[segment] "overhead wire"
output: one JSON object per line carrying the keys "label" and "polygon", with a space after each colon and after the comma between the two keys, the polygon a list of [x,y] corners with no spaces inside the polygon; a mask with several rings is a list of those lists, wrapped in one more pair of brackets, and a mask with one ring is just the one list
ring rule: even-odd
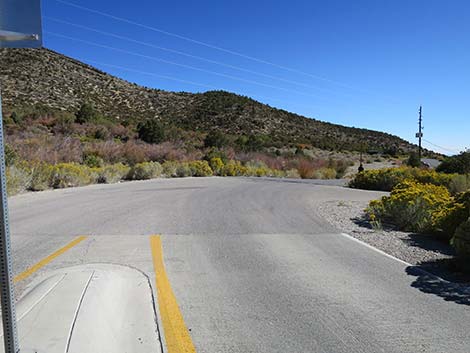
{"label": "overhead wire", "polygon": [[324,97],[282,87],[272,85],[253,80],[243,78],[201,68],[164,59],[155,56],[151,56],[115,47],[94,42],[49,31],[44,31],[44,33],[61,38],[81,42],[86,44],[111,50],[121,52],[126,54],[144,58],[147,59],[156,61],[167,64],[207,73],[234,80],[275,89],[293,93],[318,99],[326,101],[332,101]]}
{"label": "overhead wire", "polygon": [[97,65],[109,67],[125,71],[152,76],[165,79],[174,81],[187,84],[199,86],[212,89],[218,89],[217,87],[188,80],[181,79],[171,76],[158,74],[146,71],[139,70],[121,66],[102,62],[89,59],[84,60],[89,63],[97,64]]}
{"label": "overhead wire", "polygon": [[147,42],[105,31],[99,30],[98,29],[48,16],[44,16],[45,19],[70,26],[86,30],[103,35],[130,42],[156,49],[199,60],[218,65],[243,72],[252,74],[271,79],[316,90],[320,91],[338,93],[333,90],[310,85],[305,83],[276,76],[267,74],[261,72],[248,69],[238,66],[196,55],[191,54],[186,52],[156,45],[152,43]]}
{"label": "overhead wire", "polygon": [[422,140],[427,143],[442,150],[449,152],[457,154],[461,152],[453,149],[443,147],[434,143],[423,138]]}
{"label": "overhead wire", "polygon": [[[183,83],[193,85],[204,87],[214,90],[219,90],[222,88],[211,85],[201,83],[193,81],[180,79],[173,76],[157,74],[153,72],[146,71],[134,69],[128,67],[112,64],[102,62],[90,59],[83,59],[83,61],[87,63],[91,63],[97,65],[135,73],[145,75],[161,78],[169,80]],[[286,101],[276,98],[264,96],[255,95],[259,96],[255,100],[262,99],[266,101],[275,101],[284,102]],[[290,104],[301,107],[306,107],[308,106],[300,104],[294,103]]]}
{"label": "overhead wire", "polygon": [[306,76],[314,79],[319,80],[349,89],[376,94],[374,92],[351,86],[347,84],[334,80],[329,79],[322,76],[311,74],[294,68],[279,64],[232,50],[228,49],[195,39],[175,33],[164,30],[135,21],[108,13],[80,5],[64,0],[54,0],[57,2],[62,4],[105,17],[142,28],[189,42],[236,56],[263,64]]}

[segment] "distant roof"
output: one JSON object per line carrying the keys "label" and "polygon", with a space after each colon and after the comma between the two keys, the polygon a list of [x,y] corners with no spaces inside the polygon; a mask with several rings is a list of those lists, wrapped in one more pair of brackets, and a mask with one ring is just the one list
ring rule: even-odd
{"label": "distant roof", "polygon": [[425,165],[431,168],[437,168],[441,163],[442,162],[436,159],[424,158],[420,161]]}

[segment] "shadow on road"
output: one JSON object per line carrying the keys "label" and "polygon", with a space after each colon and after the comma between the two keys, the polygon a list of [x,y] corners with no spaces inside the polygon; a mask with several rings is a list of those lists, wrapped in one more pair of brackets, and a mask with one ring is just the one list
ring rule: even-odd
{"label": "shadow on road", "polygon": [[[433,271],[435,275],[428,272],[431,268],[428,266],[432,265],[428,263],[417,266],[410,266],[406,268],[406,274],[417,277],[411,285],[411,286],[418,289],[424,293],[437,295],[447,301],[451,301],[457,303],[457,304],[470,305],[470,282],[468,282],[468,275],[459,274],[455,274],[450,277],[443,280],[440,278],[436,277],[436,275],[444,275],[449,273],[437,273]],[[438,268],[442,268],[443,264],[439,264]],[[452,282],[447,282],[447,280],[454,281]]]}

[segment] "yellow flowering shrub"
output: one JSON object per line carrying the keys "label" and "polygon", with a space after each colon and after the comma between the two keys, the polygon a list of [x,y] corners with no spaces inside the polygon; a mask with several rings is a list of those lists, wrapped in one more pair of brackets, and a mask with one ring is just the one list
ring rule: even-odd
{"label": "yellow flowering shrub", "polygon": [[36,163],[32,162],[30,166],[31,176],[31,181],[29,189],[33,191],[42,191],[47,189],[51,187],[53,173],[54,171],[54,166],[44,163],[40,162]]}
{"label": "yellow flowering shrub", "polygon": [[433,170],[405,167],[401,167],[399,168],[388,168],[377,170],[369,170],[356,174],[354,178],[350,181],[349,186],[355,188],[371,190],[390,191],[397,185],[405,180],[413,180],[420,183],[431,184],[441,186],[449,187],[457,175],[451,174],[439,173]]}
{"label": "yellow flowering shrub", "polygon": [[129,173],[131,168],[121,163],[116,163],[118,164],[107,165],[97,168],[93,168],[96,175],[96,182],[101,183],[115,183],[125,179]]}
{"label": "yellow flowering shrub", "polygon": [[410,180],[406,180],[395,187],[389,196],[385,196],[380,200],[372,201],[369,205],[367,212],[370,218],[383,223],[390,223],[405,231],[422,232],[435,230],[436,217],[442,210],[450,205],[454,200],[447,189],[442,186],[438,186],[431,184],[423,184]]}
{"label": "yellow flowering shrub", "polygon": [[229,160],[225,165],[223,169],[223,174],[221,175],[228,176],[243,176],[247,175],[247,171],[248,171],[247,167],[243,166],[239,161]]}
{"label": "yellow flowering shrub", "polygon": [[61,163],[53,166],[51,177],[51,187],[56,188],[62,188],[80,186],[91,184],[94,180],[91,169],[85,166],[74,163]]}
{"label": "yellow flowering shrub", "polygon": [[208,162],[204,160],[198,160],[194,161],[187,162],[173,161],[165,161],[162,166],[163,172],[164,177],[188,177],[192,176],[199,177],[211,176],[214,174],[212,169]]}
{"label": "yellow flowering shrub", "polygon": [[260,161],[250,161],[245,164],[245,171],[244,175],[247,176],[266,177],[264,176],[273,177],[284,177],[286,173],[281,170],[273,169],[269,168],[264,162]]}
{"label": "yellow flowering shrub", "polygon": [[204,177],[211,176],[213,175],[213,171],[210,166],[208,162],[204,160],[195,160],[197,161],[192,161],[188,163],[189,168],[190,170],[191,176],[200,177]]}
{"label": "yellow flowering shrub", "polygon": [[219,157],[212,157],[209,162],[210,166],[213,171],[214,175],[222,175],[223,170],[224,168],[224,164],[221,158]]}
{"label": "yellow flowering shrub", "polygon": [[280,178],[287,177],[287,173],[284,171],[276,169],[270,169],[270,175],[268,176]]}
{"label": "yellow flowering shrub", "polygon": [[312,177],[314,179],[335,179],[337,174],[336,170],[332,168],[322,168],[315,170]]}
{"label": "yellow flowering shrub", "polygon": [[457,229],[454,236],[451,241],[452,246],[455,248],[458,257],[460,258],[462,267],[467,270],[470,270],[470,217],[460,225]]}
{"label": "yellow flowering shrub", "polygon": [[457,228],[470,217],[470,191],[456,194],[454,201],[438,211],[434,216],[435,228],[443,234],[449,239],[453,236]]}
{"label": "yellow flowering shrub", "polygon": [[6,167],[6,176],[7,194],[10,196],[20,193],[24,192],[29,189],[31,181],[31,173],[29,169],[24,165],[18,164],[20,165],[14,165]]}

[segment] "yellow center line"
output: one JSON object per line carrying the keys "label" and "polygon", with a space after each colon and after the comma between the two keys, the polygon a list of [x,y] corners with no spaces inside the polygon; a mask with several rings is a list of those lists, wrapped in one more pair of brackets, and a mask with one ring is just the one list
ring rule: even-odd
{"label": "yellow center line", "polygon": [[158,235],[150,236],[150,243],[153,260],[154,269],[156,277],[156,282],[159,306],[168,353],[195,353],[196,351],[182,315],[179,308],[166,273],[163,261],[163,253],[161,239]]}
{"label": "yellow center line", "polygon": [[46,265],[59,256],[67,251],[87,238],[86,236],[79,236],[72,241],[68,244],[47,257],[43,259],[34,265],[18,275],[14,279],[15,283],[25,279],[41,268]]}

